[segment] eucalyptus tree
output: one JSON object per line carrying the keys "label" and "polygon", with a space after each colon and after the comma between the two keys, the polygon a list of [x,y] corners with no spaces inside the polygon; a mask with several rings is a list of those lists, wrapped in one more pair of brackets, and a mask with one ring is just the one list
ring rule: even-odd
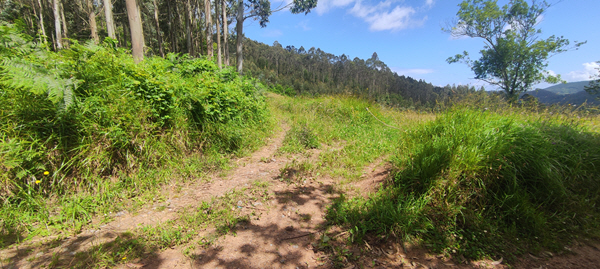
{"label": "eucalyptus tree", "polygon": [[226,0],[221,0],[222,6],[222,12],[223,32],[223,39],[224,45],[223,43],[224,49],[224,64],[229,67],[229,55],[228,34],[228,30],[227,11],[227,7]]}
{"label": "eucalyptus tree", "polygon": [[244,0],[238,0],[237,4],[236,25],[236,31],[237,35],[236,44],[237,68],[238,73],[242,76],[243,60],[243,24],[246,19],[251,18],[259,21],[260,26],[264,28],[269,21],[269,17],[273,12],[277,12],[289,8],[293,14],[297,14],[301,13],[308,14],[312,9],[316,7],[318,0],[293,0],[291,3],[271,11],[271,5],[269,0],[247,0],[247,3],[244,3]]}
{"label": "eucalyptus tree", "polygon": [[[467,51],[447,59],[448,63],[465,62],[475,74],[475,78],[501,88],[509,99],[514,101],[518,98],[519,94],[528,90],[534,85],[541,82],[558,83],[561,76],[554,76],[545,70],[548,64],[548,58],[556,54],[563,53],[569,49],[569,40],[553,35],[545,39],[540,38],[541,31],[538,27],[539,21],[550,6],[546,1],[538,1],[532,0],[530,4],[524,0],[512,0],[502,7],[498,6],[497,0],[465,0],[459,5],[460,9],[457,14],[458,20],[447,28],[443,30],[452,34],[453,37],[462,37],[479,38],[484,41],[484,48],[480,51],[481,57],[476,60],[471,60]],[[577,48],[585,42],[575,44],[572,48]]]}
{"label": "eucalyptus tree", "polygon": [[113,39],[116,39],[116,35],[114,21],[112,9],[112,4],[111,0],[103,0],[104,5],[105,17],[106,24],[108,36],[109,37]]}
{"label": "eucalyptus tree", "polygon": [[99,42],[99,38],[97,28],[96,16],[94,2],[93,4],[93,0],[85,0],[85,8],[81,8],[84,9],[88,14],[88,18],[90,29],[90,35],[94,43],[98,44]]}
{"label": "eucalyptus tree", "polygon": [[126,0],[126,5],[129,22],[131,35],[132,47],[132,53],[134,58],[136,62],[141,62],[144,58],[144,41],[142,24],[140,11],[137,5],[136,0]]}
{"label": "eucalyptus tree", "polygon": [[55,31],[56,37],[55,44],[57,49],[62,49],[62,39],[61,26],[60,11],[59,9],[60,5],[59,0],[53,0],[53,10],[55,25]]}

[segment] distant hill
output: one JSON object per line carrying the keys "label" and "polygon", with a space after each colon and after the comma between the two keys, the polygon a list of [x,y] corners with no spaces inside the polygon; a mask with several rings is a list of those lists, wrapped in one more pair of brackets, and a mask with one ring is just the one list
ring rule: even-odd
{"label": "distant hill", "polygon": [[560,84],[554,85],[547,88],[543,89],[544,90],[555,93],[559,95],[575,94],[581,91],[584,91],[584,87],[589,85],[589,81],[581,81],[579,82],[562,83]]}
{"label": "distant hill", "polygon": [[546,89],[537,89],[539,90],[530,91],[526,93],[537,98],[540,103],[549,104],[560,104],[564,105],[569,104],[576,105],[580,105],[587,102],[588,105],[600,105],[600,101],[596,97],[589,94],[586,91],[582,90],[572,94],[558,94],[554,92],[550,91]]}

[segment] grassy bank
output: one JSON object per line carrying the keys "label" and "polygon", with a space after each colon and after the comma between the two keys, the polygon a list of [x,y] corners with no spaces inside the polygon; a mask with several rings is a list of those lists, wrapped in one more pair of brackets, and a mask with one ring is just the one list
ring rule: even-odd
{"label": "grassy bank", "polygon": [[407,241],[423,244],[432,250],[449,256],[469,258],[494,257],[514,258],[515,254],[547,248],[558,251],[567,242],[580,236],[597,236],[600,212],[597,206],[600,196],[600,138],[598,133],[590,130],[598,124],[598,119],[581,119],[546,113],[528,113],[524,110],[513,108],[498,114],[470,108],[456,108],[438,115],[435,121],[414,126],[403,134],[392,161],[397,168],[392,183],[369,198],[339,199],[329,209],[328,220],[349,227],[353,240],[359,240],[367,234],[393,235]]}
{"label": "grassy bank", "polygon": [[0,100],[0,247],[35,236],[67,232],[76,234],[94,215],[118,211],[126,207],[137,207],[159,194],[157,186],[173,180],[201,179],[207,173],[225,168],[231,156],[244,154],[260,145],[271,128],[261,85],[251,79],[241,78],[230,68],[219,70],[212,61],[171,54],[164,58],[148,58],[137,65],[127,51],[116,47],[112,39],[99,45],[74,43],[67,49],[54,53],[33,44],[28,36],[22,34],[13,25],[0,25],[4,41],[0,46],[1,63]]}

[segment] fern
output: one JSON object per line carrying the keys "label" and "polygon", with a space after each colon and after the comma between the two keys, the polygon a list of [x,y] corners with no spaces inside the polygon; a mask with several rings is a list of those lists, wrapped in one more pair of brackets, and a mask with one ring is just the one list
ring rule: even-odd
{"label": "fern", "polygon": [[44,63],[51,62],[48,52],[42,50],[31,42],[13,26],[8,24],[2,24],[0,27],[0,56],[2,56],[0,63],[0,86],[6,89],[25,89],[37,95],[42,95],[47,94],[48,98],[54,103],[59,103],[63,100],[64,93],[68,87],[73,86],[72,80],[60,78],[57,69],[47,67]]}

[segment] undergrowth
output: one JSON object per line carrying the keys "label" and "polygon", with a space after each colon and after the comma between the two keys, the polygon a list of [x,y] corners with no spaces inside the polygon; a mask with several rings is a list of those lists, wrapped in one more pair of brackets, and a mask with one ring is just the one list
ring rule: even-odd
{"label": "undergrowth", "polygon": [[331,222],[345,225],[352,235],[351,239],[360,241],[366,234],[392,235],[401,239],[423,244],[433,251],[451,256],[472,259],[488,257],[513,259],[518,254],[542,249],[561,250],[565,243],[580,236],[598,236],[600,189],[600,138],[582,119],[552,115],[545,113],[520,113],[524,110],[514,109],[499,114],[471,108],[455,108],[438,116],[435,121],[410,128],[403,135],[392,163],[398,168],[392,184],[366,199],[361,197],[349,199],[342,196],[328,209],[327,218]]}
{"label": "undergrowth", "polygon": [[33,236],[65,231],[76,233],[96,214],[117,209],[125,205],[116,201],[156,192],[158,186],[174,179],[184,180],[201,178],[203,174],[225,168],[231,155],[242,155],[257,147],[269,131],[270,127],[262,86],[253,79],[241,78],[232,68],[218,69],[214,62],[203,59],[193,59],[185,55],[169,54],[166,58],[152,57],[138,64],[134,62],[128,51],[115,47],[115,40],[108,39],[100,45],[73,43],[70,48],[54,53],[36,45],[15,26],[3,23],[0,27],[2,38],[0,45],[0,248]]}

